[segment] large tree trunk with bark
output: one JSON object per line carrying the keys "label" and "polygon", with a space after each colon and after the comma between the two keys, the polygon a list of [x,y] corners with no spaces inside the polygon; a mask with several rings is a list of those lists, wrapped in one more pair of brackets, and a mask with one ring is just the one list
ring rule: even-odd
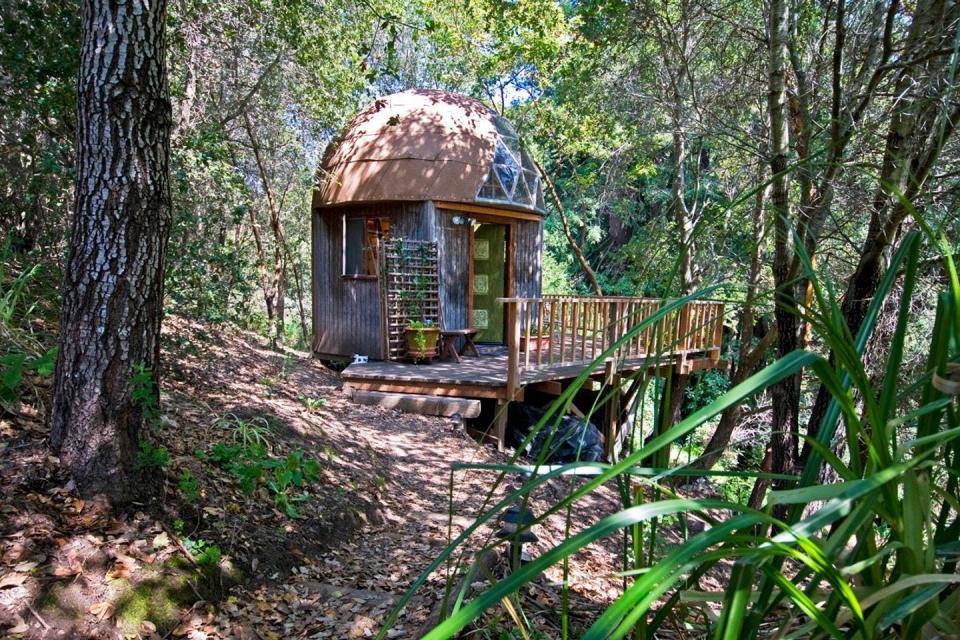
{"label": "large tree trunk with bark", "polygon": [[[786,0],[772,0],[770,7],[769,97],[768,101],[771,153],[770,165],[772,176],[769,207],[774,229],[774,258],[772,268],[775,287],[775,316],[777,331],[777,355],[782,357],[795,350],[799,344],[799,327],[795,287],[791,268],[794,257],[790,225],[789,182],[786,170],[789,144],[786,96],[786,78],[789,12]],[[792,473],[797,454],[798,424],[801,374],[797,372],[772,386],[772,418],[770,439],[765,456],[765,467],[780,473]],[[767,486],[765,481],[757,480],[751,500],[751,504],[761,500]]]}
{"label": "large tree trunk with bark", "polygon": [[172,218],[168,174],[171,116],[165,67],[165,2],[85,0],[82,6],[82,45],[77,97],[77,173],[74,216],[68,265],[64,284],[60,342],[51,419],[51,443],[83,495],[103,493],[120,502],[133,498],[137,483],[131,481],[139,434],[143,421],[143,408],[132,396],[135,369],[139,364],[155,372],[159,356],[159,335],[162,312],[164,257]]}

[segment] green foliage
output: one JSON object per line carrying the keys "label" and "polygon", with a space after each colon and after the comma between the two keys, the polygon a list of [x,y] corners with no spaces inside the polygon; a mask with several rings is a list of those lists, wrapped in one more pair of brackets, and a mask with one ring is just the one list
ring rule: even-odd
{"label": "green foliage", "polygon": [[160,409],[158,401],[158,392],[155,384],[153,372],[142,363],[137,363],[134,368],[134,374],[131,380],[132,388],[131,398],[140,406],[144,422],[154,428],[160,427]]}
{"label": "green foliage", "polygon": [[5,236],[10,232],[19,251],[55,245],[65,237],[67,214],[71,207],[73,180],[73,138],[75,130],[75,84],[80,56],[80,3],[76,0],[11,0],[0,9],[0,65],[7,81],[0,95],[0,191],[4,196],[0,201],[0,228]]}
{"label": "green foliage", "polygon": [[[939,382],[960,358],[960,281],[948,258],[949,289],[941,295],[936,322],[928,344],[928,365],[920,378],[903,387],[900,381],[906,331],[917,278],[920,238],[913,233],[895,255],[859,332],[850,333],[828,281],[820,279],[804,256],[804,266],[814,288],[814,304],[801,312],[836,358],[833,364],[812,353],[793,352],[723,393],[662,434],[650,438],[614,465],[600,465],[600,475],[584,480],[539,514],[534,525],[563,512],[608,481],[624,486],[622,510],[569,537],[463,603],[450,600],[450,616],[424,637],[429,640],[449,637],[553,565],[564,562],[587,545],[622,531],[629,568],[624,593],[579,637],[588,640],[631,637],[639,629],[646,638],[655,637],[672,616],[686,621],[692,635],[728,640],[759,637],[762,627],[790,628],[792,637],[912,638],[951,634],[957,601],[954,546],[960,522],[956,513],[960,488],[954,472],[960,462],[960,427],[955,398],[942,392],[950,387]],[[763,510],[752,510],[737,500],[675,498],[660,478],[685,471],[637,467],[727,409],[803,369],[809,369],[832,395],[832,403],[816,435],[806,439],[812,450],[798,476],[776,476],[781,485],[767,494]],[[871,378],[864,367],[863,354],[883,304],[899,273],[904,277],[896,330],[887,346],[883,377]],[[521,487],[491,501],[495,503],[456,539],[414,584],[415,590],[432,570],[442,566],[474,532],[514,502],[524,500],[548,480],[578,465],[569,465],[526,479]],[[656,528],[668,516],[695,515],[710,525],[678,546],[656,546]],[[720,592],[699,592],[697,578],[734,558],[733,574]],[[547,427],[587,378],[587,371],[561,396],[534,431]],[[845,459],[829,448],[838,427],[850,447]],[[525,469],[508,465],[486,465],[487,469],[520,478]],[[719,619],[705,607],[717,597],[724,603]],[[825,467],[837,475],[837,481],[824,484],[820,479]],[[741,471],[742,478],[764,476],[759,472]],[[398,610],[412,597],[412,590],[397,603]],[[464,471],[484,465],[463,464],[454,467]],[[692,616],[689,609],[703,606],[703,613]]]}
{"label": "green foliage", "polygon": [[326,399],[307,396],[300,394],[299,399],[311,413],[316,413],[326,406]]}
{"label": "green foliage", "polygon": [[194,477],[192,472],[188,469],[184,469],[181,473],[178,479],[178,486],[185,501],[189,504],[196,502],[200,496],[200,484],[198,479]]}
{"label": "green foliage", "polygon": [[190,538],[183,538],[184,545],[190,553],[197,565],[202,567],[215,566],[219,564],[222,558],[222,552],[218,546],[210,543],[203,539],[194,540]]}
{"label": "green foliage", "polygon": [[155,445],[146,438],[142,438],[139,443],[135,461],[135,469],[140,470],[162,469],[169,465],[170,461],[170,456],[168,450],[161,445]]}
{"label": "green foliage", "polygon": [[724,393],[729,387],[729,377],[722,372],[717,370],[709,370],[697,376],[694,382],[686,387],[684,394],[684,413],[688,414],[700,408],[709,404]]}
{"label": "green foliage", "polygon": [[197,455],[201,460],[209,461],[227,469],[237,478],[240,488],[244,493],[253,494],[259,486],[265,487],[273,498],[276,508],[292,518],[301,517],[299,512],[294,504],[309,500],[310,496],[303,489],[308,485],[317,481],[320,476],[321,466],[319,462],[306,456],[302,450],[296,449],[284,457],[277,457],[271,453],[268,439],[269,429],[263,421],[247,422],[229,414],[222,422],[229,425],[233,432],[233,443],[214,443],[208,452],[198,450]]}
{"label": "green foliage", "polygon": [[48,377],[52,375],[56,360],[57,348],[51,348],[38,357],[31,358],[21,352],[8,353],[0,356],[0,406],[13,404],[19,396],[19,390],[28,375],[36,375],[42,377]]}
{"label": "green foliage", "polygon": [[33,290],[37,280],[46,272],[39,264],[17,271],[8,267],[14,266],[9,242],[0,245],[0,335],[3,339],[0,343],[0,407],[8,407],[15,403],[32,376],[46,378],[53,374],[57,353],[57,347],[45,348],[35,334],[32,321],[41,305]]}

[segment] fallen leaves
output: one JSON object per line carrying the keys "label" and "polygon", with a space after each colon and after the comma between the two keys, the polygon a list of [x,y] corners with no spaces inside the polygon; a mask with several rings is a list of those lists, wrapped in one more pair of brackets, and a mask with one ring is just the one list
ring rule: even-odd
{"label": "fallen leaves", "polygon": [[[81,599],[79,636],[104,637],[116,634],[119,580],[134,586],[163,570],[166,560],[180,552],[179,539],[204,539],[221,546],[246,573],[249,584],[236,588],[216,606],[201,601],[179,612],[178,620],[161,628],[149,620],[126,632],[148,638],[264,640],[270,638],[311,637],[338,640],[375,636],[399,596],[446,542],[448,463],[469,456],[476,462],[500,460],[493,451],[473,445],[461,432],[450,430],[445,420],[353,405],[338,393],[339,379],[310,358],[295,358],[292,366],[248,336],[216,334],[223,347],[200,356],[177,354],[177,367],[164,384],[164,419],[158,435],[174,457],[166,476],[165,531],[148,505],[133,515],[118,516],[95,499],[80,499],[41,439],[31,448],[3,451],[5,462],[17,456],[14,476],[0,476],[0,574],[1,594],[23,591],[13,612],[26,617],[24,603],[36,603],[36,584],[68,586]],[[310,447],[323,459],[325,481],[310,489],[315,496],[303,505],[305,518],[293,521],[274,510],[271,498],[244,495],[228,472],[198,460],[194,452],[226,437],[215,418],[228,412],[264,417],[279,427],[271,433],[271,445],[282,451]],[[441,578],[429,581],[387,634],[387,638],[414,638],[444,589]],[[457,511],[464,517],[482,502],[490,478],[475,476],[457,485]],[[189,504],[181,503],[176,478],[186,468],[204,485],[200,498]],[[305,389],[327,400],[321,415],[303,411],[298,395]],[[37,622],[7,614],[5,619],[23,632]],[[268,377],[277,378],[267,399],[256,381]],[[554,595],[537,594],[536,603],[547,608]],[[172,331],[186,333],[183,321],[174,317]],[[11,422],[14,433],[34,433]]]}
{"label": "fallen leaves", "polygon": [[130,578],[137,569],[138,565],[137,560],[127,555],[118,554],[116,558],[113,567],[107,572],[107,577],[113,579],[125,579]]}
{"label": "fallen leaves", "polygon": [[19,586],[23,584],[29,576],[24,573],[10,573],[0,578],[0,589]]}
{"label": "fallen leaves", "polygon": [[115,610],[115,606],[113,602],[108,601],[96,602],[90,606],[88,611],[97,618],[98,623],[103,620],[112,616]]}

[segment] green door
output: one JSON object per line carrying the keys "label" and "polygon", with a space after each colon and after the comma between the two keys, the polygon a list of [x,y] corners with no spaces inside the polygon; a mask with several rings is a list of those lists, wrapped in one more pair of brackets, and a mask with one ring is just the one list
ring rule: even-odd
{"label": "green door", "polygon": [[476,340],[489,343],[504,343],[504,326],[503,305],[495,300],[505,296],[506,248],[506,229],[505,225],[489,224],[481,224],[474,230],[473,245],[473,272],[472,327],[479,330]]}

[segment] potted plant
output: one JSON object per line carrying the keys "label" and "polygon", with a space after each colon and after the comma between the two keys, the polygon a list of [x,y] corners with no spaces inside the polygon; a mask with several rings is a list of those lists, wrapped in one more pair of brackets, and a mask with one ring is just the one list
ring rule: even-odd
{"label": "potted plant", "polygon": [[437,346],[441,330],[430,322],[411,320],[405,325],[404,332],[408,356],[415,361],[432,359],[437,353]]}
{"label": "potted plant", "polygon": [[547,327],[542,328],[545,333],[540,334],[540,329],[533,323],[527,331],[521,334],[520,339],[520,352],[532,351],[548,350],[550,346],[550,333]]}

